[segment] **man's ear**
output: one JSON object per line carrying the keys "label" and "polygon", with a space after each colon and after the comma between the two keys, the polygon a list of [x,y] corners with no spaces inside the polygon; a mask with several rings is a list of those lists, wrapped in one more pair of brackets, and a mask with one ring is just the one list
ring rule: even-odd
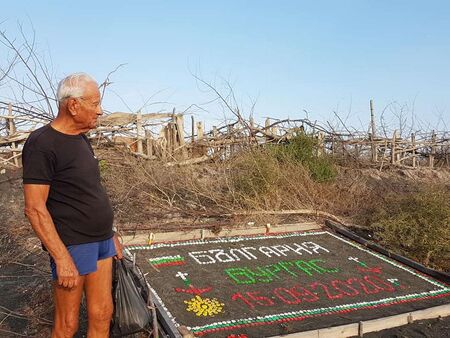
{"label": "man's ear", "polygon": [[69,113],[73,116],[77,115],[78,110],[79,106],[79,103],[77,99],[75,98],[68,98],[67,101],[67,109]]}

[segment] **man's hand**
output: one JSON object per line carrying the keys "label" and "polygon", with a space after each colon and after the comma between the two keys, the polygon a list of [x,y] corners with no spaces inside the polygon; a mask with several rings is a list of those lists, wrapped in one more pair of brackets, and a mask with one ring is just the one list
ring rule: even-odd
{"label": "man's hand", "polygon": [[51,216],[46,206],[47,201],[50,189],[50,185],[38,184],[24,184],[25,213],[31,224],[35,232],[55,262],[59,285],[66,288],[71,288],[78,285],[79,277],[79,273],[66,247],[59,236],[57,232]]}
{"label": "man's hand", "polygon": [[55,260],[57,276],[58,278],[58,285],[68,288],[76,287],[78,285],[79,273],[71,257],[69,257],[57,260]]}
{"label": "man's hand", "polygon": [[122,250],[122,245],[119,240],[119,238],[117,233],[115,233],[113,237],[113,239],[116,251],[116,255],[113,257],[116,259],[122,259],[123,257]]}

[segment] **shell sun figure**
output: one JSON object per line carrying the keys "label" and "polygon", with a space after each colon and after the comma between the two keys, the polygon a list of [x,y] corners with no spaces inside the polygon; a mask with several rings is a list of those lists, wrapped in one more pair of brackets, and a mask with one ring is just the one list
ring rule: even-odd
{"label": "shell sun figure", "polygon": [[212,317],[222,312],[223,307],[225,303],[221,303],[215,298],[203,298],[198,295],[190,300],[183,302],[188,305],[186,310],[190,312],[194,312],[198,316],[208,316]]}

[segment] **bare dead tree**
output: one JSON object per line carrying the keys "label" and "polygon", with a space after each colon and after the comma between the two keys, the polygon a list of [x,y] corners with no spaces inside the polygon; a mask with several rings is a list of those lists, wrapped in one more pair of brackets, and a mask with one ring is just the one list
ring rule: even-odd
{"label": "bare dead tree", "polygon": [[54,116],[56,105],[56,87],[51,65],[47,64],[42,56],[38,54],[37,50],[36,35],[33,27],[29,36],[25,32],[23,26],[18,24],[19,38],[13,38],[5,31],[0,31],[0,43],[3,47],[9,56],[7,65],[0,68],[0,78],[7,82],[12,96],[15,98],[14,102],[20,102],[29,110],[35,111],[41,115],[51,118],[55,117]]}
{"label": "bare dead tree", "polygon": [[100,84],[99,89],[101,92],[101,99],[103,100],[106,88],[112,84],[111,80],[110,79],[111,75],[118,71],[120,68],[126,65],[125,63],[121,63],[123,64],[119,64],[114,70],[107,74],[107,75],[104,81]]}
{"label": "bare dead tree", "polygon": [[[206,87],[224,107],[230,113],[237,119],[237,123],[243,125],[246,130],[248,134],[249,143],[255,143],[254,132],[250,122],[245,119],[238,104],[233,87],[229,81],[222,79],[222,84],[225,89],[222,91],[216,86],[195,74],[191,74],[198,82]],[[252,112],[253,110],[256,103],[253,103],[252,108]]]}

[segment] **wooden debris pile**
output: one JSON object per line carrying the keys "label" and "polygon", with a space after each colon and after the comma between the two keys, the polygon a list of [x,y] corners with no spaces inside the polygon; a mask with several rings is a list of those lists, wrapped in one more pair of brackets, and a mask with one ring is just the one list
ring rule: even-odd
{"label": "wooden debris pile", "polygon": [[[213,126],[210,131],[204,132],[204,122],[196,121],[191,115],[190,132],[186,134],[185,116],[174,110],[172,112],[156,113],[130,113],[116,112],[101,117],[98,127],[87,134],[94,144],[107,144],[124,147],[133,155],[149,160],[159,160],[165,162],[167,166],[191,164],[209,160],[225,160],[243,149],[268,145],[285,143],[300,133],[305,133],[317,139],[319,156],[326,154],[346,160],[363,161],[370,162],[382,169],[387,164],[411,167],[434,167],[450,166],[450,132],[438,132],[434,131],[413,133],[407,137],[394,130],[392,135],[378,136],[373,119],[370,132],[337,131],[329,125],[325,127],[307,119],[289,119],[279,120],[267,118],[263,126],[256,124],[252,118],[247,120],[238,115],[236,121],[219,126]],[[9,166],[20,167],[21,149],[30,132],[50,121],[50,117],[38,111],[0,102],[0,166]]]}

